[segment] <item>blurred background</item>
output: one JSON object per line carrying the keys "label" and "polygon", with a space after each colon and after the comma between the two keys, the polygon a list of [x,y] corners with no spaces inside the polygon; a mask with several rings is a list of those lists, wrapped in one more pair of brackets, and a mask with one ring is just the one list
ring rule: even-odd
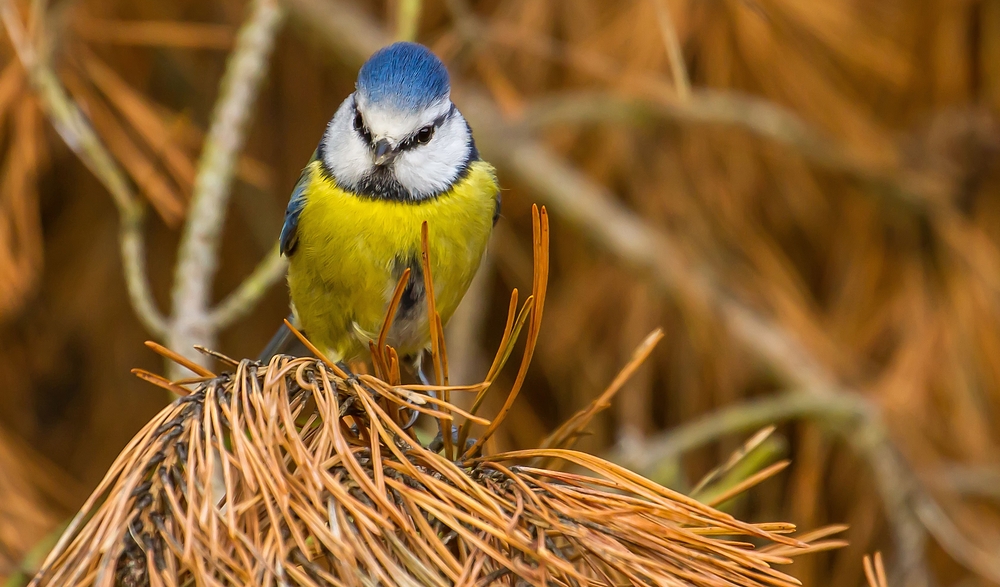
{"label": "blurred background", "polygon": [[[889,560],[891,585],[1000,585],[1000,9],[1000,0],[410,0],[384,1],[284,0],[271,54],[246,64],[263,78],[247,113],[245,146],[234,163],[231,187],[209,302],[222,300],[251,274],[260,277],[244,305],[202,338],[176,336],[178,248],[204,161],[198,160],[241,23],[269,0],[1,0],[4,27],[0,75],[0,575],[18,586],[128,441],[171,398],[129,374],[136,367],[163,374],[165,367],[143,340],[203,342],[235,358],[256,356],[287,312],[287,293],[271,253],[291,188],[367,54],[394,38],[411,37],[430,46],[450,66],[454,100],[470,120],[483,155],[498,167],[504,207],[484,269],[449,329],[453,382],[482,378],[502,333],[511,288],[531,288],[531,203],[548,205],[552,221],[552,275],[542,334],[528,382],[499,438],[501,447],[529,447],[605,390],[649,331],[661,326],[667,335],[578,445],[684,491],[767,423],[779,428],[750,461],[757,470],[787,457],[792,466],[723,509],[750,521],[785,520],[807,529],[844,522],[849,548],[800,559],[790,571],[807,585],[863,585],[862,555],[880,549]],[[138,265],[127,289],[122,250]],[[136,318],[148,274],[147,321]]]}

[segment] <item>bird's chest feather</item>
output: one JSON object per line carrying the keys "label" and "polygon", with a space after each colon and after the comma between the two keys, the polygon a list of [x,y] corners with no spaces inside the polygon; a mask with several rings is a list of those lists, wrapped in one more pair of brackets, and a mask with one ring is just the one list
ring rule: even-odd
{"label": "bird's chest feather", "polygon": [[408,266],[411,270],[411,282],[402,301],[394,330],[399,330],[396,338],[419,339],[419,334],[404,331],[423,328],[426,323],[420,256],[421,224],[427,221],[436,301],[443,320],[450,317],[478,268],[491,231],[496,183],[489,165],[478,161],[466,176],[447,193],[420,203],[386,201],[359,197],[344,191],[315,171],[299,221],[299,247],[290,259],[289,282],[293,303],[306,331],[312,336],[314,330],[360,329],[367,332],[377,332],[398,279]]}

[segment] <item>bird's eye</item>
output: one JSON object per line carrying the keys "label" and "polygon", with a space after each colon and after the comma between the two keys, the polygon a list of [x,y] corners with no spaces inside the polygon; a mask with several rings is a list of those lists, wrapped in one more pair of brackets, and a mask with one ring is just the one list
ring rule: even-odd
{"label": "bird's eye", "polygon": [[417,142],[421,144],[425,144],[429,142],[433,136],[434,132],[434,127],[430,125],[425,127],[424,127],[417,133],[415,138]]}
{"label": "bird's eye", "polygon": [[364,121],[360,112],[356,110],[353,123],[355,130],[359,131],[363,131],[365,127],[364,126]]}

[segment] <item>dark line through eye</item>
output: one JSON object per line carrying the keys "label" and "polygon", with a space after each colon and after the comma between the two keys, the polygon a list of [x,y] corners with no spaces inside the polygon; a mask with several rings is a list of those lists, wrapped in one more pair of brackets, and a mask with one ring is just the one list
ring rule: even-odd
{"label": "dark line through eye", "polygon": [[356,105],[354,111],[355,111],[353,123],[354,128],[370,147],[372,143],[372,137],[370,132],[364,123],[363,117]]}
{"label": "dark line through eye", "polygon": [[[435,119],[432,123],[423,127],[408,137],[399,145],[398,149],[402,151],[408,150],[413,148],[420,144],[426,144],[432,139],[435,131],[439,127],[452,116],[456,109],[453,104],[449,111]],[[426,131],[429,133],[423,140],[420,135]]]}

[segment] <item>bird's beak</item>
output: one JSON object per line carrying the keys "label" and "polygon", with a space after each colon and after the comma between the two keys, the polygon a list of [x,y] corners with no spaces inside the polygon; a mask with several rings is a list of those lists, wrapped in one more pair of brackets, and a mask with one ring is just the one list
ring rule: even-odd
{"label": "bird's beak", "polygon": [[384,166],[390,163],[395,158],[398,153],[386,139],[379,139],[374,146],[374,164],[377,166]]}

